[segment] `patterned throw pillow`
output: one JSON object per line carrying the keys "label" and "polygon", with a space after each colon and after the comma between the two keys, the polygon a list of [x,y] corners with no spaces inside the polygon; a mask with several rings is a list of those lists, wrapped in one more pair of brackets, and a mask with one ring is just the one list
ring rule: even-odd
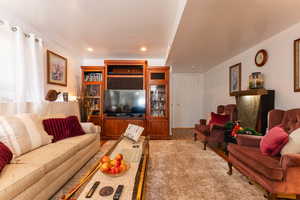
{"label": "patterned throw pillow", "polygon": [[45,129],[48,134],[53,136],[53,142],[54,142],[70,137],[77,136],[85,134],[85,133],[82,128],[77,117],[75,116],[69,116],[71,117],[63,118],[55,118],[43,120],[44,129]]}
{"label": "patterned throw pillow", "polygon": [[12,160],[13,156],[12,152],[10,150],[6,145],[1,142],[0,143],[0,173],[5,166],[6,165]]}
{"label": "patterned throw pillow", "polygon": [[70,131],[69,134],[70,132],[70,137],[79,136],[85,134],[85,133],[77,117],[75,116],[69,116],[71,117],[67,117],[66,119],[68,126],[68,127]]}
{"label": "patterned throw pillow", "polygon": [[4,143],[12,152],[15,158],[19,156],[35,149],[41,146],[51,143],[52,137],[45,132],[43,128],[41,119],[37,115],[33,114],[18,114],[20,115],[8,116],[0,116],[0,142]]}

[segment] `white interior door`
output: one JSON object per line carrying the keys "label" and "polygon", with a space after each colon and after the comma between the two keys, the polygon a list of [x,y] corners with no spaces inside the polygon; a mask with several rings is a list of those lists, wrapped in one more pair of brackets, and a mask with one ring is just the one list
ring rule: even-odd
{"label": "white interior door", "polygon": [[189,128],[194,127],[194,124],[198,122],[199,119],[203,117],[203,75],[196,73],[175,73],[172,78],[172,82],[173,110],[172,114],[173,116],[173,123],[172,128]]}

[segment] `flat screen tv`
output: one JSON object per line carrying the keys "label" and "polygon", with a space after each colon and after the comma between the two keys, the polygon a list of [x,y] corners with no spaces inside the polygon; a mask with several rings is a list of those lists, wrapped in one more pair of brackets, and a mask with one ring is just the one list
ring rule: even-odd
{"label": "flat screen tv", "polygon": [[146,112],[145,101],[146,101],[145,96],[145,90],[106,90],[105,95],[105,113],[110,114],[108,115],[123,114],[142,114]]}

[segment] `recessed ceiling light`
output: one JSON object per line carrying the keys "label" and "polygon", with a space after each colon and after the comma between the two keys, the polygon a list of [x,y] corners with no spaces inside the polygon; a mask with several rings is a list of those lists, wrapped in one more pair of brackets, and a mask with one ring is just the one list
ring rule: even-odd
{"label": "recessed ceiling light", "polygon": [[87,51],[92,52],[95,50],[92,48],[87,48]]}
{"label": "recessed ceiling light", "polygon": [[147,48],[145,47],[141,47],[140,50],[141,51],[145,52],[146,50],[147,52]]}

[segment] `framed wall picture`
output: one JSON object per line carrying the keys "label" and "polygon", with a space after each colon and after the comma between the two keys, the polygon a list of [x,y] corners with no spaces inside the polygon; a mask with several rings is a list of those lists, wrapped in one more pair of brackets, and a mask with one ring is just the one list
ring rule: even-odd
{"label": "framed wall picture", "polygon": [[299,76],[300,74],[299,69],[300,55],[299,50],[300,52],[300,39],[298,39],[294,41],[294,92],[300,92],[300,85]]}
{"label": "framed wall picture", "polygon": [[241,63],[238,63],[238,64],[231,66],[229,70],[229,90],[230,96],[234,96],[234,92],[237,92],[241,90]]}
{"label": "framed wall picture", "polygon": [[67,66],[68,64],[67,59],[51,51],[47,50],[47,80],[48,84],[52,84],[64,86],[67,86]]}

